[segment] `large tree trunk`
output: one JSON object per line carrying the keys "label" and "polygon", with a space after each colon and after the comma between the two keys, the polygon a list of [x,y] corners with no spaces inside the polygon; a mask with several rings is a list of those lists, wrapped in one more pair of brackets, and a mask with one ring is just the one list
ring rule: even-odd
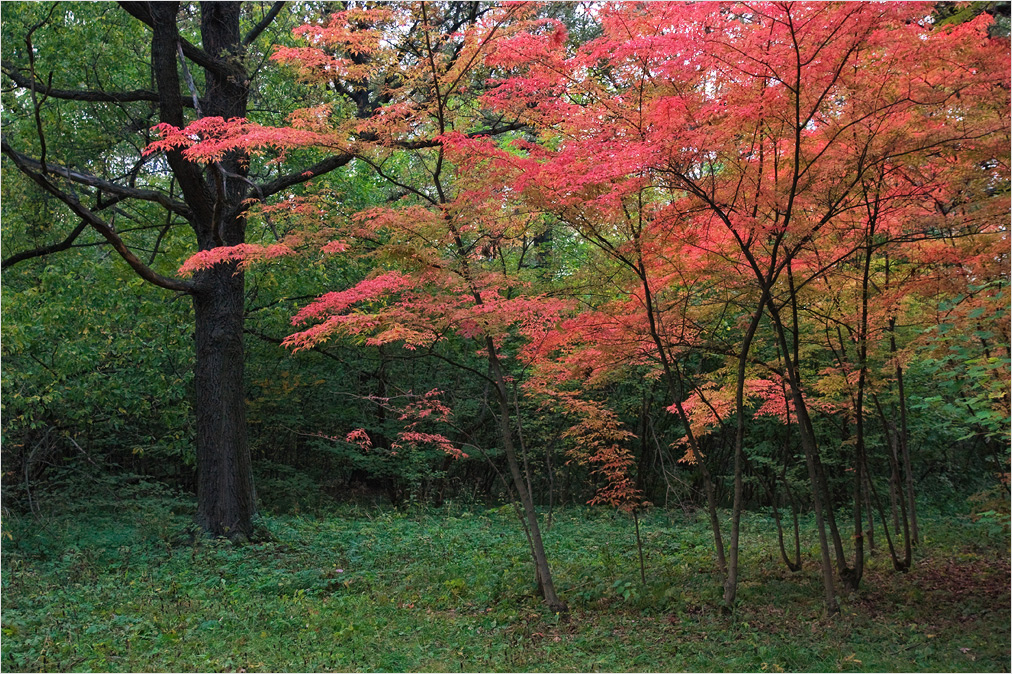
{"label": "large tree trunk", "polygon": [[[47,169],[44,148],[38,161],[14,151],[4,138],[3,151],[26,174],[49,193],[66,204],[83,221],[63,244],[43,247],[7,260],[8,264],[66,249],[88,224],[100,233],[140,277],[162,288],[193,295],[196,316],[195,411],[197,419],[198,523],[211,533],[237,538],[249,533],[255,503],[245,425],[242,348],[244,281],[233,265],[199,272],[193,282],[160,275],[143,262],[116,233],[115,228],[96,213],[122,200],[153,200],[169,211],[169,219],[156,218],[162,227],[172,225],[174,217],[185,219],[192,228],[200,251],[245,242],[245,211],[251,191],[260,200],[349,163],[351,154],[332,155],[310,167],[257,186],[247,178],[249,157],[239,149],[207,165],[188,161],[178,148],[165,151],[171,181],[161,162],[148,164],[142,173],[157,176],[156,181],[140,180],[143,161],[124,174],[117,166],[131,162],[122,151],[109,149],[115,157],[98,158],[97,164],[120,174],[113,178]],[[257,25],[241,36],[241,2],[200,2],[199,40],[195,40],[194,6],[177,2],[121,2],[119,7],[150,30],[150,70],[137,85],[155,88],[116,92],[99,89],[64,90],[47,86],[45,96],[96,105],[156,100],[158,121],[182,129],[195,117],[245,118],[251,87],[245,51],[277,16],[283,3],[276,3]],[[22,79],[16,66],[3,71],[22,90],[29,91],[38,111],[36,65],[29,59],[30,78]],[[78,189],[95,188],[96,210],[86,208],[74,191],[64,192],[54,180],[58,178],[78,183]],[[122,135],[108,148],[129,148],[150,140],[150,136],[130,138],[132,131],[121,129]],[[40,145],[45,146],[41,119],[37,127]],[[158,184],[170,184],[169,194],[159,193]],[[48,18],[30,30],[34,32],[49,22]],[[112,200],[102,201],[105,192]]]}
{"label": "large tree trunk", "polygon": [[[251,534],[255,500],[245,418],[243,332],[244,308],[244,276],[234,264],[219,264],[196,275],[197,290],[194,294],[196,355],[195,366],[195,409],[197,420],[198,524],[210,533],[235,538]],[[245,117],[249,92],[249,79],[237,58],[243,51],[240,34],[240,3],[236,2],[205,2],[200,5],[202,47],[222,66],[204,69],[203,116]],[[234,151],[206,168],[198,195],[192,187],[187,202],[199,202],[203,209],[194,208],[198,216],[194,226],[200,250],[240,244],[245,241],[245,221],[239,211],[247,190],[245,178],[248,157]],[[182,86],[187,89],[194,85],[185,71]],[[175,171],[193,172],[193,165]],[[152,11],[158,12],[158,3],[151,3]],[[167,61],[173,57],[162,55]]]}
{"label": "large tree trunk", "polygon": [[255,499],[246,430],[243,351],[244,279],[242,272],[237,272],[234,264],[222,264],[200,273],[197,278],[199,289],[194,295],[196,356],[195,367],[195,407],[197,426],[198,507],[197,523],[210,533],[235,538],[250,535]]}

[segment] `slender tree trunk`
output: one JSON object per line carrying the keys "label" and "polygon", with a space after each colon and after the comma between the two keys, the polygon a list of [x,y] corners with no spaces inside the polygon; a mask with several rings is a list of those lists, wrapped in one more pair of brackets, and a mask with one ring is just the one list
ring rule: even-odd
{"label": "slender tree trunk", "polygon": [[[797,572],[801,570],[802,566],[799,525],[798,508],[786,477],[787,465],[787,456],[789,456],[790,430],[790,413],[788,408],[785,429],[784,452],[785,458],[781,475],[773,474],[772,487],[761,475],[757,475],[768,496],[772,508],[778,536],[778,544],[782,559],[791,572]],[[779,510],[780,504],[779,496],[776,488],[778,481],[782,481],[790,501],[793,520],[794,550],[794,560],[791,559],[786,550],[784,530]],[[786,405],[788,401],[786,390],[781,380],[781,390]]]}
{"label": "slender tree trunk", "polygon": [[[868,543],[869,556],[874,556],[876,551],[874,529],[874,518],[872,510],[870,491],[870,487],[865,489],[864,495],[865,501],[865,508],[867,515],[867,529],[865,533]],[[870,480],[870,477],[865,469],[865,481],[866,487]],[[862,462],[866,465],[866,461]]]}
{"label": "slender tree trunk", "polygon": [[648,417],[650,413],[650,398],[648,398],[648,393],[645,388],[641,393],[641,402],[638,433],[640,442],[640,454],[637,464],[635,488],[640,491],[644,491],[647,487],[646,480],[646,476],[648,472],[649,455],[648,430]]}
{"label": "slender tree trunk", "polygon": [[740,527],[742,500],[745,422],[744,389],[748,354],[763,313],[766,296],[765,290],[754,313],[749,326],[743,338],[738,364],[736,388],[736,428],[734,458],[734,490],[732,510],[732,521],[727,575],[724,590],[724,603],[726,608],[734,605],[738,580]]}
{"label": "slender tree trunk", "polygon": [[[895,545],[893,541],[884,507],[872,480],[869,479],[868,484],[871,495],[882,522],[883,533],[886,539],[887,546],[896,571],[906,571],[908,569],[903,560],[900,560],[896,552]],[[865,469],[865,473],[871,475],[866,462]]]}
{"label": "slender tree trunk", "polygon": [[[891,511],[894,531],[898,532],[900,530],[899,507],[898,508],[899,499],[897,489],[897,482],[890,477],[889,488],[890,493]],[[892,451],[891,443],[890,439],[890,446],[887,451]],[[892,464],[892,460],[890,458],[890,465]]]}
{"label": "slender tree trunk", "polygon": [[645,573],[645,563],[639,524],[638,512],[634,509],[632,513],[634,521],[637,546],[641,576],[641,581],[644,586],[646,584]]}
{"label": "slender tree trunk", "polygon": [[[842,580],[851,572],[847,564],[846,555],[838,525],[835,518],[835,504],[820,456],[816,454],[815,459],[818,486],[824,496],[826,508],[826,519],[835,555],[838,574]],[[811,437],[814,443],[814,430]]]}
{"label": "slender tree trunk", "polygon": [[[794,456],[790,445],[791,435],[791,421],[789,400],[785,383],[781,377],[781,393],[784,398],[786,413],[783,467],[779,478],[783,485],[791,507],[794,542],[794,559],[793,563],[787,556],[781,543],[781,547],[785,563],[792,572],[797,572],[801,570],[803,564],[801,554],[799,514],[799,506],[787,478],[788,460]],[[776,476],[774,482],[774,492],[776,483]]]}
{"label": "slender tree trunk", "polygon": [[794,556],[795,560],[793,566],[788,562],[788,567],[795,572],[802,570],[802,563],[800,536],[799,509],[798,505],[785,474],[782,479],[791,507],[793,528],[794,546]]}
{"label": "slender tree trunk", "polygon": [[492,374],[500,409],[500,432],[512,479],[525,514],[536,570],[536,577],[539,587],[550,610],[557,612],[567,612],[569,607],[557,596],[544,548],[537,515],[532,496],[527,486],[527,481],[521,469],[513,443],[508,394],[503,373],[492,338],[487,337],[486,344],[489,365]]}
{"label": "slender tree trunk", "polygon": [[801,390],[799,376],[798,365],[792,357],[791,351],[786,339],[786,332],[779,314],[771,299],[767,296],[767,309],[773,323],[780,350],[784,357],[785,368],[798,422],[799,433],[812,488],[813,505],[820,545],[821,565],[825,603],[828,614],[835,614],[839,611],[833,574],[833,567],[826,530],[825,511],[822,495],[818,450],[812,425]]}
{"label": "slender tree trunk", "polygon": [[800,543],[797,537],[797,514],[796,509],[794,514],[795,524],[795,556],[797,561],[792,561],[787,553],[785,541],[783,524],[780,516],[778,498],[775,488],[777,477],[774,475],[774,488],[771,488],[765,479],[759,478],[770,500],[778,536],[778,544],[782,559],[790,571],[795,572],[800,571]]}
{"label": "slender tree trunk", "polygon": [[[486,336],[484,344],[491,378],[499,405],[499,418],[500,434],[514,487],[520,500],[526,520],[526,529],[535,565],[535,576],[539,591],[551,610],[557,612],[568,612],[568,606],[557,596],[544,548],[537,513],[529,487],[529,473],[525,475],[522,469],[514,446],[509,397],[505,379],[494,341],[491,336]],[[468,263],[468,253],[457,229],[444,210],[444,218],[454,239],[464,279],[468,282],[475,306],[483,306],[481,294],[472,279]],[[436,175],[436,186],[441,196],[444,191]]]}
{"label": "slender tree trunk", "polygon": [[715,493],[711,475],[704,461],[697,439],[692,431],[688,416],[682,403],[682,397],[684,389],[680,371],[672,365],[668,352],[664,347],[657,322],[652,294],[645,269],[641,262],[637,270],[644,293],[650,334],[658,353],[658,357],[661,362],[669,394],[673,400],[679,417],[686,429],[686,437],[697,467],[703,479],[709,517],[714,540],[718,569],[721,574],[726,574],[727,564],[719,519],[717,514]]}
{"label": "slender tree trunk", "polygon": [[856,396],[855,412],[856,434],[854,452],[853,511],[854,533],[854,565],[843,579],[847,587],[852,590],[857,590],[863,574],[864,554],[863,522],[862,515],[864,477],[863,477],[865,446],[864,419],[864,398],[868,371],[867,358],[869,331],[869,303],[871,260],[873,253],[872,246],[878,212],[877,200],[875,206],[870,210],[869,225],[867,236],[862,279],[861,314],[858,338],[858,358],[859,372]]}
{"label": "slender tree trunk", "polygon": [[[858,405],[857,432],[854,463],[853,504],[854,543],[854,561],[853,566],[843,580],[846,586],[851,590],[856,590],[863,575],[864,555],[863,516],[862,509],[864,497],[863,487],[864,483],[863,464],[864,442],[863,414],[860,401]],[[862,396],[859,391],[859,402]]]}
{"label": "slender tree trunk", "polygon": [[[773,512],[775,523],[777,528],[778,544],[782,559],[787,567],[792,571],[796,570],[786,551],[783,527],[779,511],[779,505],[777,501],[777,496],[775,492],[767,488],[767,491]],[[766,485],[764,480],[764,487]]]}
{"label": "slender tree trunk", "polygon": [[[695,451],[698,468],[703,479],[708,515],[714,540],[714,545],[716,553],[718,570],[721,574],[726,574],[727,564],[720,523],[717,511],[714,486],[710,472],[703,462],[704,458],[700,452]],[[679,402],[678,408],[682,407]]]}
{"label": "slender tree trunk", "polygon": [[552,448],[550,445],[545,445],[545,452],[546,472],[548,479],[548,509],[546,515],[546,530],[550,532],[553,524],[555,488],[554,469],[551,458]]}
{"label": "slender tree trunk", "polygon": [[[872,398],[878,411],[888,446],[887,453],[890,466],[890,491],[894,498],[893,504],[894,532],[899,532],[902,523],[902,528],[904,536],[904,557],[901,561],[898,557],[887,525],[885,515],[881,511],[881,504],[879,504],[880,513],[894,566],[897,571],[907,571],[910,567],[912,556],[910,533],[899,471],[897,440],[894,432],[876,395],[872,393]],[[902,515],[900,522],[895,521]]]}
{"label": "slender tree trunk", "polygon": [[903,374],[903,369],[899,362],[895,337],[895,316],[889,319],[890,351],[895,363],[895,372],[897,380],[900,417],[900,427],[898,437],[903,471],[905,475],[912,542],[913,546],[919,544],[919,530],[916,511],[916,502],[912,468],[909,449],[909,437],[907,425],[906,404]]}
{"label": "slender tree trunk", "polygon": [[[786,267],[791,311],[792,343],[789,351],[786,336],[786,331],[779,313],[774,306],[771,297],[767,291],[767,304],[783,354],[788,380],[795,405],[800,437],[807,461],[811,460],[810,478],[812,482],[813,504],[827,523],[836,556],[839,574],[843,577],[846,569],[846,561],[838,528],[836,524],[834,499],[826,478],[813,425],[809,416],[803,395],[800,366],[800,334],[797,292],[791,267],[788,263]],[[833,595],[832,602],[827,601],[827,609],[831,614],[839,611],[834,588],[826,587],[827,597],[830,590]],[[820,528],[820,541],[825,532]],[[821,518],[817,511],[817,521]]]}
{"label": "slender tree trunk", "polygon": [[[802,448],[804,452],[812,488],[812,495],[819,538],[825,603],[827,611],[831,616],[839,611],[825,526],[825,509],[820,489],[825,481],[821,469],[818,444],[803,395],[800,367],[800,334],[798,322],[797,294],[789,261],[785,264],[788,277],[793,326],[793,353],[787,342],[785,327],[770,292],[774,279],[771,273],[770,278],[764,278],[749,251],[750,261],[765,292],[768,313],[773,323],[779,347],[784,358],[786,371],[797,418]],[[794,201],[801,175],[801,136],[803,125],[796,122],[794,130],[794,175],[782,224],[783,230],[787,231],[792,215]],[[794,85],[795,121],[801,122],[801,64],[799,51],[795,51],[797,65]],[[834,522],[831,499],[827,505],[830,522]],[[826,490],[826,497],[831,496]]]}
{"label": "slender tree trunk", "polygon": [[895,485],[900,514],[900,521],[902,525],[904,545],[904,559],[903,564],[904,570],[909,569],[912,561],[912,542],[908,515],[906,507],[906,498],[901,480],[899,457],[900,453],[897,442],[894,434],[894,440],[891,446],[890,458],[892,469],[892,480]]}
{"label": "slender tree trunk", "polygon": [[[839,611],[833,579],[832,562],[830,556],[824,515],[825,509],[820,493],[820,480],[817,450],[813,435],[809,432],[802,430],[801,435],[802,447],[805,453],[809,476],[812,487],[813,505],[815,512],[817,528],[819,537],[824,590],[824,596],[827,612],[833,615]],[[804,401],[799,392],[792,391],[796,412],[799,417],[799,427],[804,427],[808,422]]]}

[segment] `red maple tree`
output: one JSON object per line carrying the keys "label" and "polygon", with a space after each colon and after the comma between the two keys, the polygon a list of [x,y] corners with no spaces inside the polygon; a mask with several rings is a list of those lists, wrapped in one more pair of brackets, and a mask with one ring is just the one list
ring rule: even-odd
{"label": "red maple tree", "polygon": [[[865,396],[875,393],[873,360],[889,352],[897,384],[903,371],[893,329],[904,297],[946,284],[976,289],[982,279],[1007,276],[1007,233],[1008,61],[1005,46],[986,37],[987,17],[953,28],[932,25],[930,4],[800,3],[616,3],[590,9],[601,35],[583,45],[571,45],[560,22],[537,19],[530,5],[495,7],[453,32],[440,31],[426,4],[339,12],[327,25],[304,28],[308,46],[277,54],[309,80],[383,80],[385,104],[366,120],[343,121],[329,109],[302,110],[288,128],[268,130],[240,120],[206,122],[202,128],[162,129],[164,144],[206,163],[233,147],[250,152],[313,146],[350,153],[403,193],[402,204],[363,212],[341,230],[330,251],[351,251],[366,241],[377,271],[354,287],[325,294],[295,317],[311,324],[286,340],[298,350],[340,334],[432,352],[448,333],[476,341],[498,398],[501,430],[515,488],[523,504],[540,583],[550,604],[561,605],[552,588],[532,501],[512,443],[511,400],[502,359],[518,337],[541,370],[533,386],[580,419],[571,433],[585,440],[587,457],[607,472],[607,501],[624,504],[635,499],[624,442],[629,437],[611,413],[580,395],[610,371],[636,366],[665,381],[670,406],[682,423],[688,455],[706,482],[719,567],[726,572],[724,601],[733,604],[737,583],[747,416],[769,415],[792,423],[801,441],[817,523],[826,607],[837,611],[834,567],[846,586],[857,587],[863,565],[862,511],[871,483],[864,437]],[[532,234],[548,215],[597,248],[615,269],[615,297],[552,331],[568,306],[527,287],[519,271]],[[832,401],[818,401],[820,376],[806,368],[805,356],[819,319],[847,327],[849,344],[830,339],[848,400],[842,409],[858,425],[853,454],[854,562],[847,559],[812,415],[831,412]],[[700,435],[735,417],[734,504],[727,560]],[[208,252],[191,266],[285,254],[283,247]],[[389,27],[411,24],[419,29],[410,49],[393,49]],[[684,368],[692,353],[725,358],[718,370],[692,373]],[[947,272],[882,276],[884,260]],[[508,144],[489,132],[524,128],[537,134]],[[997,303],[1001,290],[986,284],[972,292]]]}
{"label": "red maple tree", "polygon": [[[854,450],[855,561],[852,569],[846,561],[811,416],[804,370],[801,295],[829,276],[863,265],[868,270],[885,246],[954,252],[938,231],[940,213],[947,229],[971,238],[985,250],[1007,244],[1006,199],[993,187],[1008,184],[1008,62],[1005,44],[988,39],[986,16],[958,27],[934,28],[929,5],[762,3],[675,5],[606,4],[598,15],[603,35],[575,50],[562,47],[556,31],[531,32],[502,44],[490,61],[510,72],[484,100],[542,130],[543,143],[527,147],[533,160],[515,187],[628,268],[639,308],[663,370],[674,373],[680,344],[692,345],[705,329],[680,342],[659,326],[680,324],[656,297],[688,290],[682,279],[713,273],[713,282],[737,296],[749,319],[738,351],[735,503],[725,601],[733,603],[736,581],[747,364],[753,341],[764,323],[780,357],[808,467],[820,537],[827,608],[837,610],[827,522],[841,578],[852,587],[860,580],[863,555],[860,523],[866,459],[861,441]],[[863,275],[855,324],[857,391],[863,391],[868,373],[868,344],[874,337],[869,274]],[[684,386],[669,387],[691,442],[693,425],[684,408]],[[862,396],[858,392],[853,413],[863,420]],[[642,349],[642,340],[628,339],[630,349]]]}

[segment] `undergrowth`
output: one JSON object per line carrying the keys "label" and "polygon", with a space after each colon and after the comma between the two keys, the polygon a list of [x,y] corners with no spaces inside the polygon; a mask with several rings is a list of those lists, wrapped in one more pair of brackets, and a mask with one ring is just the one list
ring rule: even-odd
{"label": "undergrowth", "polygon": [[655,510],[640,517],[648,579],[641,583],[632,522],[616,512],[578,508],[557,509],[545,537],[558,588],[572,609],[568,616],[548,612],[534,595],[532,566],[512,508],[466,509],[462,507],[387,509],[343,505],[307,514],[261,514],[253,541],[242,546],[202,537],[191,529],[192,501],[142,481],[126,492],[96,491],[73,498],[49,497],[35,515],[3,517],[1,668],[5,671],[367,670],[372,671],[894,671],[1009,671],[1009,534],[985,518],[925,513],[922,517],[923,540],[910,573],[894,573],[884,552],[870,559],[861,591],[842,598],[842,614],[828,618],[822,609],[814,535],[807,536],[804,571],[792,575],[780,561],[771,517],[749,514],[743,525],[743,571],[737,608],[730,613],[720,610],[720,593],[706,521],[695,515]]}

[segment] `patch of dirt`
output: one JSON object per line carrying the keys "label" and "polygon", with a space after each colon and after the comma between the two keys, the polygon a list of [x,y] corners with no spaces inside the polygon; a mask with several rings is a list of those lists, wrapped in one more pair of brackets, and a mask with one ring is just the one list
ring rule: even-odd
{"label": "patch of dirt", "polygon": [[889,569],[875,571],[866,575],[856,604],[864,614],[872,618],[894,611],[898,606],[907,604],[914,600],[932,607],[932,615],[936,624],[963,624],[975,621],[981,612],[1008,610],[1010,603],[1010,582],[1012,571],[1008,558],[972,559],[929,557],[918,561],[908,573],[896,573]]}

